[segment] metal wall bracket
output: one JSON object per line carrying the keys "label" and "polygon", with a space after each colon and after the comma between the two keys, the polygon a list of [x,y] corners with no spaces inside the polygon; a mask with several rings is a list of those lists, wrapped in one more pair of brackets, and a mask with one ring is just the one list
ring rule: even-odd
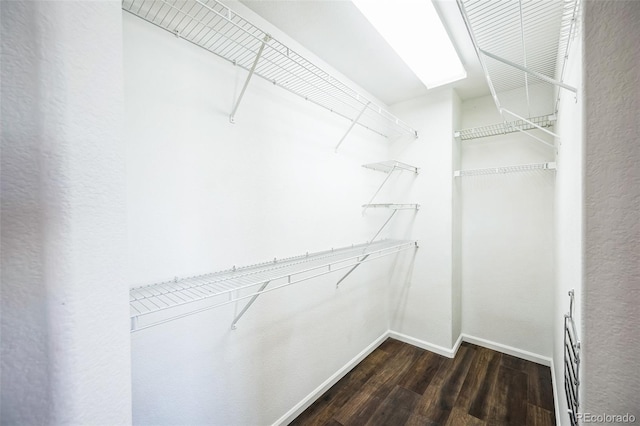
{"label": "metal wall bracket", "polygon": [[271,35],[266,35],[263,40],[257,53],[254,61],[247,77],[244,84],[240,94],[232,111],[229,118],[230,123],[235,123],[235,115],[250,81],[253,75],[264,50],[265,45],[271,40]]}
{"label": "metal wall bracket", "polygon": [[271,281],[267,281],[262,284],[257,292],[251,298],[243,308],[236,316],[232,322],[231,327],[232,331],[236,329],[236,324],[245,313],[256,300],[259,296],[263,292],[270,282]]}
{"label": "metal wall bracket", "polygon": [[[375,240],[391,220],[397,212],[398,210],[405,209],[413,209],[418,210],[420,206],[417,204],[370,204],[366,205],[363,205],[363,207],[376,207],[391,208],[392,210],[391,214],[375,234],[365,247],[365,249],[375,241]],[[336,288],[338,288],[341,282],[345,280],[360,264],[366,260],[369,255],[365,255],[363,258],[350,269],[338,280],[336,284]],[[416,246],[417,248],[417,241]]]}
{"label": "metal wall bracket", "polygon": [[338,149],[345,139],[349,134],[353,128],[357,123],[369,106],[370,102],[370,101],[365,104],[365,105],[356,118],[354,119],[349,127],[338,143],[335,148],[335,152],[337,153]]}
{"label": "metal wall bracket", "polygon": [[404,170],[411,171],[416,174],[418,174],[418,167],[413,166],[394,160],[382,162],[366,164],[362,166],[366,168],[387,173],[387,177],[383,181],[367,203],[363,207],[362,215],[364,215],[366,211],[371,205],[371,204],[375,198],[389,179],[394,171],[400,171]]}

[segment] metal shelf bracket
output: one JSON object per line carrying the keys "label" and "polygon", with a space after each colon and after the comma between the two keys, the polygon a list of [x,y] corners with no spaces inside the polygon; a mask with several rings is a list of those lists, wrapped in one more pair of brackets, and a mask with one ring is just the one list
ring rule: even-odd
{"label": "metal shelf bracket", "polygon": [[261,57],[264,50],[265,45],[271,40],[271,36],[267,34],[264,38],[257,53],[254,61],[250,69],[240,94],[232,111],[229,118],[230,123],[235,124],[235,115],[244,95],[245,92],[254,73],[257,65]]}
{"label": "metal shelf bracket", "polygon": [[335,151],[337,154],[338,150],[338,149],[345,139],[349,134],[353,128],[358,122],[362,116],[369,106],[370,102],[367,102],[356,118],[354,119],[344,135],[342,137],[337,145],[336,144]]}
{"label": "metal shelf bracket", "polygon": [[232,322],[231,327],[232,331],[236,329],[236,324],[240,319],[246,312],[268,285],[271,281],[265,281],[260,287],[257,293],[253,295],[240,312],[236,316]]}
{"label": "metal shelf bracket", "polygon": [[[412,208],[416,210],[420,209],[418,204],[404,205],[382,204],[370,204],[367,206],[374,207],[380,207],[391,208],[392,210],[391,214],[383,224],[378,230],[369,242],[365,248],[372,244],[378,236],[391,220],[399,209],[408,209]],[[363,258],[350,269],[338,280],[336,284],[336,288],[338,288],[342,281],[343,281],[363,262],[370,256],[368,254],[363,256]],[[398,206],[414,206],[412,207],[396,207]],[[363,205],[364,207],[368,205]],[[417,241],[416,246],[417,248]]]}

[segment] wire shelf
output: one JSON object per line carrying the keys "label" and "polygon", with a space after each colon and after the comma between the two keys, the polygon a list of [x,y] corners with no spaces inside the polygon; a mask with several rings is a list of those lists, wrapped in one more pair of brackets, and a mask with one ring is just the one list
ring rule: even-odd
{"label": "wire shelf", "polygon": [[[555,113],[557,106],[554,92],[559,86],[575,92],[577,90],[563,83],[563,71],[571,39],[576,30],[576,23],[580,0],[531,1],[524,0],[504,2],[492,0],[457,0],[463,17],[484,71],[486,79],[497,107],[502,115],[502,108],[507,108],[527,117],[531,116],[531,109],[533,94],[531,88],[536,85],[549,86],[537,94],[536,104],[546,105],[546,110]],[[505,92],[518,90],[518,96],[501,96]],[[560,70],[558,79],[556,79],[556,70]],[[523,97],[526,102],[523,109]]]}
{"label": "wire shelf", "polygon": [[556,162],[547,162],[545,163],[539,163],[507,166],[465,170],[459,170],[454,172],[454,176],[459,177],[472,176],[489,175],[531,171],[536,170],[556,170]]}
{"label": "wire shelf", "polygon": [[326,72],[216,0],[122,0],[123,9],[232,63],[280,87],[385,137],[395,137],[409,135],[417,138],[417,132],[410,126]]}
{"label": "wire shelf", "polygon": [[384,208],[394,210],[399,210],[410,209],[419,210],[420,206],[419,204],[405,204],[383,203],[375,203],[373,204],[365,204],[361,206],[364,208]]}
{"label": "wire shelf", "polygon": [[366,164],[362,165],[362,167],[369,169],[386,173],[391,173],[397,170],[405,171],[409,171],[417,174],[419,169],[420,168],[395,160],[390,160],[386,161]]}
{"label": "wire shelf", "polygon": [[[302,255],[223,271],[145,286],[130,289],[130,305],[131,331],[134,332],[241,300],[252,298],[245,309],[261,294],[347,268],[352,268],[362,263],[400,252],[417,246],[417,241],[399,240],[385,240]],[[266,289],[267,283],[272,285]],[[201,302],[207,302],[202,307]]]}
{"label": "wire shelf", "polygon": [[508,122],[504,122],[480,127],[458,130],[453,135],[461,140],[469,140],[507,134],[516,132],[532,130],[539,128],[549,128],[554,126],[557,117],[545,115],[545,116],[532,117],[527,121],[523,120],[519,120]]}

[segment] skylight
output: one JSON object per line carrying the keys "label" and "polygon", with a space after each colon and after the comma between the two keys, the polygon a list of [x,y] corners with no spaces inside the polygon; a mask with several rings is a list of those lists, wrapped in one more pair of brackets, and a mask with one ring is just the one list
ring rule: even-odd
{"label": "skylight", "polygon": [[430,89],[462,79],[467,77],[466,72],[431,0],[351,0],[369,21],[423,83]]}

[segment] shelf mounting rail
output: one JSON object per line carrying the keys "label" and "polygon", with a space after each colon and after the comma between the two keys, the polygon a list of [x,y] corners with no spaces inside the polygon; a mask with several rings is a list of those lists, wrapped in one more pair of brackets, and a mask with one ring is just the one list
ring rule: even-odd
{"label": "shelf mounting rail", "polygon": [[317,66],[235,12],[217,0],[122,0],[122,9],[248,71],[249,75],[230,116],[230,121],[234,122],[237,109],[252,76],[256,75],[286,90],[351,121],[348,133],[356,124],[387,138],[406,136],[417,137],[417,131],[383,108]]}
{"label": "shelf mounting rail", "polygon": [[242,300],[250,300],[235,317],[232,324],[234,328],[239,319],[244,315],[259,295],[292,285],[403,251],[417,247],[417,242],[409,240],[384,240],[368,243],[277,260],[240,268],[236,268],[204,275],[191,277],[130,289],[130,306],[131,332],[135,332]]}

